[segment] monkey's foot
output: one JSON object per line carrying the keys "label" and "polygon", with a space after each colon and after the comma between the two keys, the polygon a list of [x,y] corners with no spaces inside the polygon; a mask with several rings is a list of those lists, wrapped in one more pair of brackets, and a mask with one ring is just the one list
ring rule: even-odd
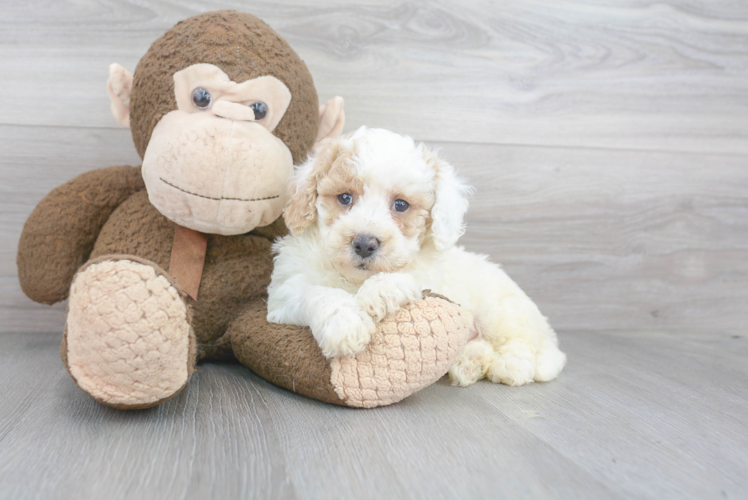
{"label": "monkey's foot", "polygon": [[190,313],[178,290],[169,280],[163,271],[145,261],[140,262],[120,257],[94,261],[78,272],[71,286],[65,335],[62,347],[63,359],[70,374],[82,390],[101,403],[120,409],[137,409],[153,406],[174,396],[184,388],[192,372],[195,361],[195,343],[190,324]]}

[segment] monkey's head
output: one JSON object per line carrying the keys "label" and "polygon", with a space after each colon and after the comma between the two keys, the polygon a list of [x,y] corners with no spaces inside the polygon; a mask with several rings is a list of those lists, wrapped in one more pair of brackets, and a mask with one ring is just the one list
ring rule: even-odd
{"label": "monkey's head", "polygon": [[218,11],[199,15],[180,22],[154,43],[139,63],[133,75],[119,65],[111,65],[108,86],[114,116],[123,126],[131,128],[136,148],[143,161],[142,170],[150,201],[162,214],[176,223],[201,232],[227,235],[240,234],[271,223],[279,217],[287,200],[285,184],[293,172],[293,165],[301,163],[317,140],[341,134],[344,118],[342,99],[337,97],[320,107],[311,76],[304,63],[283,39],[261,20],[251,15],[234,11]]}

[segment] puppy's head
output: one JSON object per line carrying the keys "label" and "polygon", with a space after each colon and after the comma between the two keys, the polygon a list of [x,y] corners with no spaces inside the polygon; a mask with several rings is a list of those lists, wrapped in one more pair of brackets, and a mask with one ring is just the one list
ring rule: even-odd
{"label": "puppy's head", "polygon": [[314,227],[318,230],[325,256],[347,280],[358,284],[377,272],[395,272],[407,266],[423,248],[431,247],[441,251],[455,244],[464,231],[463,218],[468,206],[467,197],[471,190],[454,174],[454,169],[422,144],[416,145],[412,139],[385,130],[361,128],[353,133],[321,143],[311,158],[299,168],[290,182],[290,199],[284,214],[287,225],[295,236]]}

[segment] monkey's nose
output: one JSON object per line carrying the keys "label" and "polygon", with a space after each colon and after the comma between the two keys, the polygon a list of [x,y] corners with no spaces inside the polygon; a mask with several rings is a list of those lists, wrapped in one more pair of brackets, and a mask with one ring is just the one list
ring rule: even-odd
{"label": "monkey's nose", "polygon": [[238,121],[255,121],[255,112],[248,106],[238,103],[223,100],[219,100],[214,103],[212,109],[214,114],[221,117]]}
{"label": "monkey's nose", "polygon": [[363,258],[367,258],[374,254],[378,249],[380,245],[380,241],[372,235],[357,235],[353,241],[352,246],[356,254]]}

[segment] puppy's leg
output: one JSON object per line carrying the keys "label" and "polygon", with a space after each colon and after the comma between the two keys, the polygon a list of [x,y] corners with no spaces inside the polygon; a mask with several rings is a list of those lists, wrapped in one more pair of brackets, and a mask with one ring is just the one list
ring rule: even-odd
{"label": "puppy's leg", "polygon": [[541,338],[539,349],[536,358],[536,364],[535,381],[542,382],[550,381],[557,377],[564,367],[567,359],[565,354],[558,348],[558,341],[555,332],[551,329],[550,334]]}
{"label": "puppy's leg", "polygon": [[369,315],[357,304],[355,296],[341,289],[309,284],[303,276],[296,276],[281,283],[271,285],[268,302],[268,322],[309,326],[324,356],[329,358],[357,353],[365,349],[368,344],[375,329],[374,323]]}
{"label": "puppy's leg", "polygon": [[485,378],[489,367],[493,361],[496,355],[493,348],[490,343],[483,339],[477,339],[471,341],[465,346],[454,364],[449,371],[449,377],[452,384],[463,387],[471,385],[477,381]]}
{"label": "puppy's leg", "polygon": [[416,282],[412,276],[404,273],[386,273],[382,272],[371,276],[365,281],[356,294],[357,303],[370,315],[375,322],[379,322],[389,314],[395,312],[408,303],[422,298],[422,289]]}
{"label": "puppy's leg", "polygon": [[[485,376],[494,382],[515,386],[523,385],[535,381],[548,381],[556,377],[565,364],[566,357],[559,349],[556,335],[535,304],[499,266],[487,261],[484,257],[459,250],[451,257],[452,269],[447,278],[452,286],[456,300],[471,310],[481,339],[493,348],[492,358],[486,367]],[[452,290],[444,290],[445,295],[452,296]],[[459,368],[465,371],[467,364]]]}
{"label": "puppy's leg", "polygon": [[556,377],[565,364],[565,355],[558,349],[556,335],[548,323],[547,319],[541,314],[534,302],[517,288],[517,293],[499,298],[498,303],[491,312],[479,319],[485,336],[492,344],[496,352],[494,359],[488,368],[487,376],[491,381],[512,386],[519,386],[534,381],[547,381]]}

